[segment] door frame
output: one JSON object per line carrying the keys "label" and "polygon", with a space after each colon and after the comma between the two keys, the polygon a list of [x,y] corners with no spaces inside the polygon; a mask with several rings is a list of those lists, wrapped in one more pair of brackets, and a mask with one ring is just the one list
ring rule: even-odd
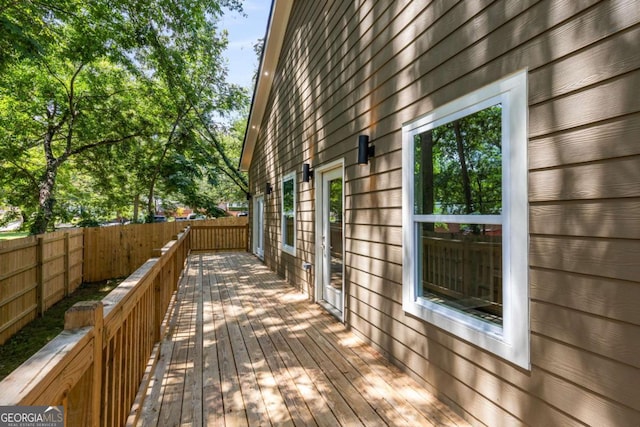
{"label": "door frame", "polygon": [[[344,176],[345,178],[344,163],[344,159],[340,159],[314,168],[315,204],[315,261],[314,300],[342,322],[344,322],[345,316],[346,285],[345,280],[345,216],[344,211],[345,193]],[[323,301],[323,282],[324,278],[322,241],[323,223],[324,192],[323,179],[325,174],[340,169],[343,182],[342,200],[343,204],[342,220],[343,230],[342,244],[343,252],[342,293],[341,307],[339,312],[328,304]]]}
{"label": "door frame", "polygon": [[[253,244],[253,253],[260,259],[264,260],[265,224],[265,198],[264,194],[253,196],[253,220],[252,218],[253,230],[252,236]],[[259,228],[262,232],[262,242],[259,243],[260,237]],[[262,205],[262,210],[258,215],[258,208],[260,204]],[[261,252],[257,249],[262,248]],[[262,203],[259,203],[260,199]]]}

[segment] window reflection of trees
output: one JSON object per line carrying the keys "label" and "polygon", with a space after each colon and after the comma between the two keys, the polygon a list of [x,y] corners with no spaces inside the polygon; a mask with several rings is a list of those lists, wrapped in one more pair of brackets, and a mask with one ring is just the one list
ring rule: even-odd
{"label": "window reflection of trees", "polygon": [[[443,124],[416,136],[415,145],[415,213],[425,215],[501,215],[502,208],[502,106],[498,104],[453,121]],[[502,322],[502,225],[459,223],[453,222],[423,222],[420,229],[421,238],[420,257],[423,297],[469,313],[478,317],[497,323]]]}
{"label": "window reflection of trees", "polygon": [[416,204],[415,208],[417,214],[500,214],[502,207],[502,149],[501,145],[502,133],[501,127],[502,106],[498,104],[462,118],[442,125],[418,135],[415,147]]}
{"label": "window reflection of trees", "polygon": [[295,212],[295,195],[293,178],[290,178],[283,181],[283,213],[282,213],[284,220],[283,235],[283,241],[285,245],[292,247],[294,246],[294,234]]}

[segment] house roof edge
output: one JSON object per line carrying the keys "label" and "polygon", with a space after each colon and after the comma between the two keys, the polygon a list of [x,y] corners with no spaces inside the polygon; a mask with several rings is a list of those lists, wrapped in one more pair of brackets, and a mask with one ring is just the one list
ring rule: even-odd
{"label": "house roof edge", "polygon": [[251,163],[264,113],[278,63],[290,14],[294,0],[273,0],[263,50],[260,61],[259,72],[253,94],[249,116],[245,133],[239,167],[240,171],[248,171]]}

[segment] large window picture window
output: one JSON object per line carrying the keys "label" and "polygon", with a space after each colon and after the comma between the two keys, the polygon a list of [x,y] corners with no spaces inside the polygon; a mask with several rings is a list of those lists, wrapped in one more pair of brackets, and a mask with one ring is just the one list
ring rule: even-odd
{"label": "large window picture window", "polygon": [[405,125],[403,129],[404,188],[403,203],[404,225],[404,273],[403,306],[405,310],[524,367],[529,368],[529,344],[527,260],[528,251],[526,125],[527,121],[526,72],[522,72],[478,90]]}
{"label": "large window picture window", "polygon": [[296,215],[295,209],[296,203],[296,196],[295,173],[291,173],[283,177],[282,184],[282,250],[292,255],[295,255],[295,243]]}

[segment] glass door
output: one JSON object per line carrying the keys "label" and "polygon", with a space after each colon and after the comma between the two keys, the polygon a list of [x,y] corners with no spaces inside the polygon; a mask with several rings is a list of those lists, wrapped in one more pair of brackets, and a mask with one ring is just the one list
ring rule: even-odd
{"label": "glass door", "polygon": [[264,256],[264,195],[254,197],[253,222],[253,242],[254,254],[263,260]]}
{"label": "glass door", "polygon": [[321,283],[322,291],[321,298],[329,310],[342,318],[344,293],[343,278],[344,265],[343,260],[344,256],[343,245],[344,228],[343,223],[343,180],[342,169],[338,168],[322,174],[322,198],[321,202],[322,208],[321,244],[322,256],[322,279]]}

